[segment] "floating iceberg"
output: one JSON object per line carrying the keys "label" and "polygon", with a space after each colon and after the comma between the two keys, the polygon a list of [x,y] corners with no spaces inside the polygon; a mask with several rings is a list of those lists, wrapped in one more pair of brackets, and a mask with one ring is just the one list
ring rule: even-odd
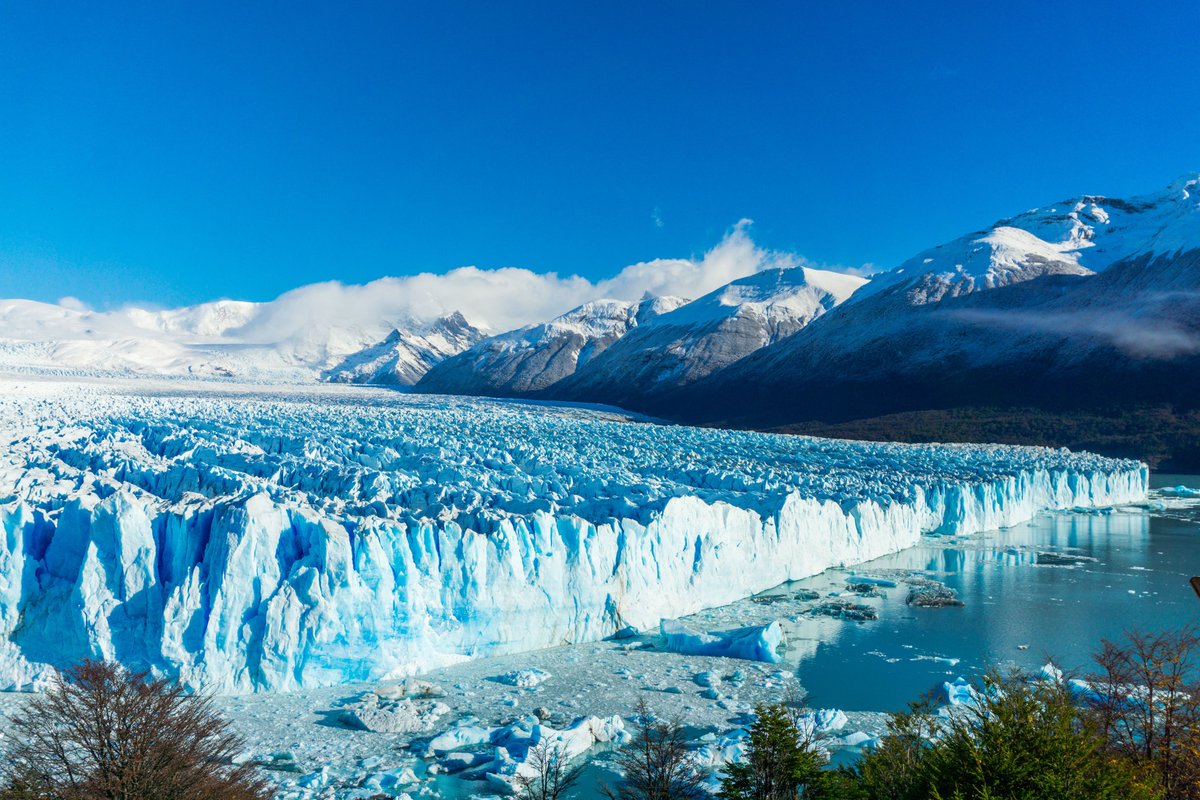
{"label": "floating iceberg", "polygon": [[923,532],[966,533],[1017,524],[1043,510],[1122,504],[1144,499],[1148,474],[1142,464],[1042,448],[876,444],[637,423],[609,411],[347,389],[294,390],[162,384],[103,385],[32,381],[0,385],[0,688],[29,687],[85,656],[115,659],[218,692],[244,692],[395,679],[464,659],[604,638],[629,626],[641,630],[840,565],[851,565],[911,546]]}
{"label": "floating iceberg", "polygon": [[804,736],[809,739],[815,739],[818,735],[825,734],[844,728],[848,722],[845,712],[839,709],[818,709],[801,714],[796,721],[796,725]]}
{"label": "floating iceberg", "polygon": [[695,631],[679,620],[665,619],[660,622],[664,649],[688,655],[717,656],[773,663],[780,661],[778,649],[782,641],[782,630],[780,624],[776,621],[764,626],[754,626],[716,634]]}
{"label": "floating iceberg", "polygon": [[[536,765],[528,764],[533,748],[544,748],[541,757],[575,759],[598,743],[623,743],[631,739],[620,716],[603,719],[592,716],[578,718],[566,728],[556,730],[533,715],[528,715],[502,727],[484,728],[471,725],[457,726],[434,738],[429,747],[429,752],[443,757],[439,765],[447,772],[471,771],[474,776],[487,781],[490,787],[504,794],[519,794],[521,779],[537,779]],[[491,752],[460,753],[461,748],[476,748],[485,744],[493,746]]]}
{"label": "floating iceberg", "polygon": [[939,693],[939,698],[945,706],[956,707],[960,706],[973,707],[979,703],[979,696],[973,684],[960,676],[953,681],[944,682]]}

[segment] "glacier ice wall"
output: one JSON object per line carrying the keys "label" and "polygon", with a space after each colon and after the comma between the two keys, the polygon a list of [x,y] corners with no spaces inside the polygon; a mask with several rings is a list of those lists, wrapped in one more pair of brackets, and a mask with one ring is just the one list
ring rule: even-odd
{"label": "glacier ice wall", "polygon": [[280,393],[169,387],[149,396],[97,385],[34,383],[0,390],[0,688],[32,687],[60,666],[87,656],[116,659],[219,692],[278,690],[399,676],[467,658],[601,638],[628,624],[645,628],[839,565],[861,562],[914,544],[921,532],[971,532],[1017,524],[1044,510],[1120,504],[1144,498],[1148,476],[1143,464],[1040,448],[873,444],[635,423],[597,411],[355,390],[310,397]]}

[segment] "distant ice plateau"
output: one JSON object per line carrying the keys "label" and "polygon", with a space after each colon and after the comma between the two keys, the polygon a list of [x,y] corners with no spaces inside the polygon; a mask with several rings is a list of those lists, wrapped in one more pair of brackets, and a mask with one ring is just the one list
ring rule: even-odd
{"label": "distant ice plateau", "polygon": [[87,656],[115,659],[218,692],[276,691],[396,678],[472,658],[598,640],[630,625],[641,630],[836,566],[855,564],[914,544],[923,532],[968,533],[1015,525],[1045,510],[1121,505],[1145,498],[1148,476],[1143,464],[1038,447],[873,444],[643,423],[609,411],[397,393],[352,387],[293,390],[156,382],[115,383],[16,379],[0,385],[0,689],[34,688],[60,666]]}

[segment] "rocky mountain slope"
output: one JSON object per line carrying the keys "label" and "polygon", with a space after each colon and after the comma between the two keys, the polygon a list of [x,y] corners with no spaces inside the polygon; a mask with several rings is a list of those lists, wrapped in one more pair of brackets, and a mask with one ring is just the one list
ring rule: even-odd
{"label": "rocky mountain slope", "polygon": [[686,301],[679,298],[649,298],[637,303],[609,300],[600,300],[583,305],[549,322],[530,326],[487,339],[433,367],[415,387],[422,392],[498,396],[523,396],[546,390],[601,354],[630,331],[682,306]]}
{"label": "rocky mountain slope", "polygon": [[1042,411],[1123,409],[1152,405],[1187,411],[1200,396],[1200,194],[1200,178],[1187,178],[1156,194],[1127,201],[1088,196],[1029,212],[920,255],[875,280],[843,306],[795,336],[768,347],[698,383],[647,403],[647,409],[683,420],[769,426],[840,422],[903,412],[1023,406]]}
{"label": "rocky mountain slope", "polygon": [[427,324],[413,323],[404,329],[396,328],[382,341],[349,356],[337,365],[322,374],[322,379],[333,382],[403,386],[409,386],[415,383],[434,365],[467,349],[485,338],[487,334],[470,324],[458,311]]}
{"label": "rocky mountain slope", "polygon": [[734,363],[756,350],[788,337],[849,298],[867,280],[839,273],[799,267],[782,269],[768,269],[736,281],[633,330],[567,378],[551,386],[542,396],[619,404],[636,403],[648,395],[693,382]]}

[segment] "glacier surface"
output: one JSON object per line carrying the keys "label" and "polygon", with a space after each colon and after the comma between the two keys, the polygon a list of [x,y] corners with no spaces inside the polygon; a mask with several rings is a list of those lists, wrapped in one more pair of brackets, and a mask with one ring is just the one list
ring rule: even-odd
{"label": "glacier surface", "polygon": [[34,688],[58,667],[92,655],[179,677],[190,686],[235,693],[390,679],[470,658],[601,639],[628,625],[642,630],[838,565],[854,564],[912,545],[923,532],[965,533],[1017,524],[1044,510],[1115,505],[1143,499],[1148,475],[1142,464],[1039,448],[877,444],[648,424],[606,411],[333,387],[303,393],[247,387],[136,382],[118,384],[29,380],[0,384],[0,689]]}

